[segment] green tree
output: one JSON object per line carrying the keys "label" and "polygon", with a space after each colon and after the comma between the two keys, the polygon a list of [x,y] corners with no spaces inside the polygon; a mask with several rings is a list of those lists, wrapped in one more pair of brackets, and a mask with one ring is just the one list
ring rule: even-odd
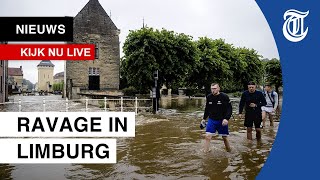
{"label": "green tree", "polygon": [[217,39],[213,41],[218,53],[224,62],[228,64],[229,68],[230,69],[226,72],[228,73],[224,75],[222,82],[220,82],[220,83],[222,87],[223,91],[233,92],[242,89],[242,83],[241,85],[242,76],[241,76],[246,70],[246,62],[241,58],[239,56],[241,52],[238,48],[235,48],[232,44],[224,43],[226,42],[222,39]]}
{"label": "green tree", "polygon": [[240,59],[241,63],[244,63],[243,66],[246,69],[243,71],[239,73],[241,74],[238,75],[240,83],[244,89],[247,89],[247,84],[249,81],[253,81],[259,84],[262,82],[263,72],[264,72],[263,65],[262,61],[260,60],[261,56],[253,49],[243,48],[237,48],[238,58]]}
{"label": "green tree", "polygon": [[268,61],[267,60],[265,66],[266,80],[267,82],[275,86],[276,91],[279,92],[279,86],[280,88],[283,84],[282,80],[282,76],[281,65],[279,60],[275,58]]}
{"label": "green tree", "polygon": [[184,34],[180,34],[163,29],[161,31],[150,28],[142,28],[142,29],[131,31],[127,37],[123,47],[124,56],[121,62],[121,73],[122,78],[125,78],[124,82],[127,82],[129,86],[133,86],[140,92],[146,92],[154,86],[153,72],[158,70],[159,74],[158,85],[160,87],[164,84],[169,88],[173,86],[179,86],[183,84],[186,78],[191,72],[197,64],[197,50],[196,46],[192,40],[192,37]]}
{"label": "green tree", "polygon": [[219,47],[217,41],[206,37],[202,37],[196,42],[199,53],[199,63],[196,64],[196,67],[193,72],[190,76],[189,81],[189,86],[199,88],[197,89],[201,89],[204,87],[207,92],[210,91],[210,84],[213,82],[223,82],[224,77],[225,78],[230,78],[231,73],[230,68],[228,64],[224,58],[219,54],[218,49]]}
{"label": "green tree", "polygon": [[62,82],[58,82],[60,83],[54,83],[52,89],[53,87],[53,91],[62,91],[63,89],[64,83]]}

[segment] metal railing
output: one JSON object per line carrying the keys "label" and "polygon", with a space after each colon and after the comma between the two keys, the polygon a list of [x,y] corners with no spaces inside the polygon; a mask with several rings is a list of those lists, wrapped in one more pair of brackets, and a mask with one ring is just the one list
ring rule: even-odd
{"label": "metal railing", "polygon": [[[139,99],[136,97],[133,99],[126,99],[122,97],[118,99],[109,99],[105,97],[103,98],[105,99],[88,99],[90,98],[80,99],[70,100],[67,98],[63,100],[48,100],[45,98],[42,99],[42,101],[23,101],[20,99],[16,102],[10,102],[0,103],[0,105],[18,104],[18,112],[22,112],[23,105],[27,106],[32,103],[42,104],[42,111],[45,112],[47,111],[47,105],[51,103],[60,103],[65,105],[65,106],[62,111],[60,108],[59,110],[57,109],[54,111],[61,111],[69,112],[70,110],[70,104],[73,102],[80,102],[84,103],[85,107],[85,108],[81,109],[77,109],[87,112],[90,110],[89,106],[92,105],[91,107],[99,107],[99,110],[105,111],[105,112],[110,110],[114,111],[127,112],[135,112],[137,115],[139,112],[139,110],[147,110],[152,108],[152,105],[148,106],[146,105],[151,104],[152,100],[153,99]],[[145,101],[147,103],[143,103],[144,106],[139,106],[142,104],[141,101]],[[113,104],[113,108],[110,107],[111,104]]]}

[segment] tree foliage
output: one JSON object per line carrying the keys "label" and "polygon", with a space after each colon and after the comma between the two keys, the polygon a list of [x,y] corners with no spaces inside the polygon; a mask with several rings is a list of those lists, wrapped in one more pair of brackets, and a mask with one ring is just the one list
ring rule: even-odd
{"label": "tree foliage", "polygon": [[278,87],[282,85],[282,80],[280,64],[278,60],[272,60],[264,64],[256,50],[243,47],[237,48],[221,39],[211,39],[207,37],[200,37],[198,41],[193,41],[191,36],[181,33],[176,33],[165,29],[159,30],[155,30],[152,28],[142,28],[138,30],[130,31],[123,46],[124,56],[121,61],[121,80],[122,88],[131,86],[138,90],[140,93],[144,93],[154,87],[154,81],[153,72],[157,70],[159,71],[158,87],[165,85],[175,91],[179,88],[184,87],[200,90],[205,88],[208,93],[211,82],[218,82],[224,91],[237,91],[246,89],[248,81],[254,81],[259,84],[262,83],[264,72],[267,72],[267,79]]}
{"label": "tree foliage", "polygon": [[185,79],[195,67],[197,63],[197,49],[192,39],[192,37],[184,34],[179,34],[163,29],[161,31],[150,28],[143,28],[138,30],[130,32],[124,44],[123,51],[124,49],[124,56],[121,62],[121,71],[129,86],[132,86],[141,92],[151,89],[154,85],[153,71],[158,70],[159,74],[158,85],[160,87],[164,84],[168,87],[178,86],[182,85]]}
{"label": "tree foliage", "polygon": [[282,76],[281,65],[279,60],[274,58],[268,61],[267,60],[265,66],[266,80],[267,82],[275,86],[277,92],[279,92],[279,86],[280,88],[283,84],[282,80]]}
{"label": "tree foliage", "polygon": [[249,81],[253,81],[259,84],[262,82],[263,74],[264,70],[263,69],[263,64],[261,60],[260,59],[261,56],[253,49],[242,48],[238,48],[239,54],[238,58],[244,63],[244,71],[240,72],[238,79],[245,90],[247,88],[247,84]]}
{"label": "tree foliage", "polygon": [[230,68],[226,60],[219,52],[219,48],[218,44],[223,40],[213,40],[206,37],[202,37],[196,42],[199,54],[199,63],[197,63],[196,67],[191,75],[190,74],[189,81],[189,85],[195,87],[199,89],[202,89],[203,87],[208,91],[212,82],[221,82],[226,78],[230,78],[231,73]]}
{"label": "tree foliage", "polygon": [[53,91],[63,91],[64,83],[62,82],[58,82],[60,83],[54,83],[53,86]]}

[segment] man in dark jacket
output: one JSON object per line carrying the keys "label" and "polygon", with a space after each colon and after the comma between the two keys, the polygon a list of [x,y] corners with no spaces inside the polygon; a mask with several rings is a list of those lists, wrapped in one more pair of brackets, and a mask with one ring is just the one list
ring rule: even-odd
{"label": "man in dark jacket", "polygon": [[261,140],[261,130],[262,114],[261,107],[266,105],[267,104],[264,96],[262,92],[258,91],[256,91],[256,84],[253,82],[249,82],[248,85],[248,90],[244,92],[242,94],[239,106],[239,115],[241,119],[242,117],[242,113],[245,106],[245,117],[244,126],[247,127],[247,139],[252,140],[252,130],[253,124],[254,124],[256,131],[256,136],[257,140]]}
{"label": "man in dark jacket", "polygon": [[202,125],[209,116],[208,122],[206,128],[206,132],[204,150],[206,152],[208,152],[211,138],[215,133],[217,131],[223,138],[226,149],[229,153],[231,151],[229,143],[227,137],[229,135],[228,126],[228,120],[230,119],[232,112],[232,107],[229,98],[226,94],[222,93],[220,93],[220,89],[219,84],[215,83],[214,82],[211,86],[211,91],[212,93],[207,96],[206,100],[206,104],[204,116],[202,121]]}

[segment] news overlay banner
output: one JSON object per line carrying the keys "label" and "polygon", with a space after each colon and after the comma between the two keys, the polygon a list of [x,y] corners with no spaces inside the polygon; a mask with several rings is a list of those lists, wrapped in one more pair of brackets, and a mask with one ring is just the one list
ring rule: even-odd
{"label": "news overlay banner", "polygon": [[0,59],[11,60],[95,60],[95,48],[94,44],[56,44],[52,45],[46,44],[11,44],[1,45],[0,43]]}
{"label": "news overlay banner", "polygon": [[36,112],[38,113],[30,112],[1,112],[0,129],[0,137],[135,137],[135,112]]}
{"label": "news overlay banner", "polygon": [[68,41],[73,42],[73,17],[0,17],[0,41]]}
{"label": "news overlay banner", "polygon": [[46,164],[57,163],[74,163],[89,164],[104,163],[102,164],[111,163],[116,163],[116,139],[82,139],[75,138],[71,139],[0,139],[1,148],[0,149],[0,163],[28,164],[33,163],[42,163]]}

